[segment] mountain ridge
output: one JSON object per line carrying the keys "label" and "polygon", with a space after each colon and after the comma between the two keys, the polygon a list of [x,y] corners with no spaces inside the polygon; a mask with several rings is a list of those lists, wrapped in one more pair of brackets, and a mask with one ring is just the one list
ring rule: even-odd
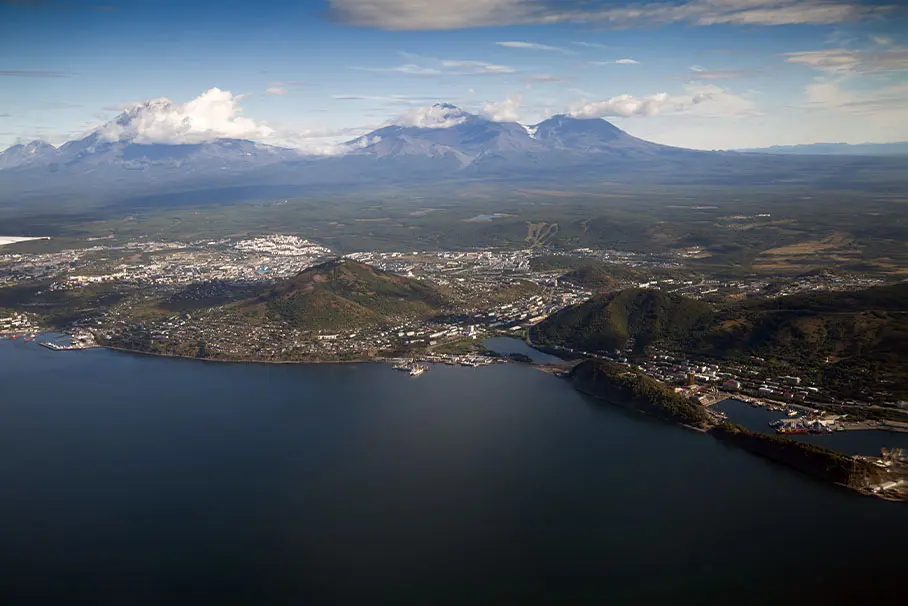
{"label": "mountain ridge", "polygon": [[236,190],[251,198],[282,187],[283,198],[315,187],[348,188],[447,182],[457,187],[480,181],[527,184],[553,181],[590,184],[616,182],[676,184],[680,183],[732,185],[778,183],[837,183],[874,174],[902,184],[908,174],[901,158],[840,157],[819,162],[815,157],[697,150],[667,146],[637,138],[602,119],[557,115],[531,126],[486,118],[447,104],[438,104],[426,112],[383,127],[344,143],[342,154],[317,155],[243,139],[223,138],[200,142],[157,143],[132,124],[128,113],[85,136],[56,147],[40,142],[12,146],[0,154],[0,210],[42,212],[66,206],[76,210],[152,196],[211,190]]}

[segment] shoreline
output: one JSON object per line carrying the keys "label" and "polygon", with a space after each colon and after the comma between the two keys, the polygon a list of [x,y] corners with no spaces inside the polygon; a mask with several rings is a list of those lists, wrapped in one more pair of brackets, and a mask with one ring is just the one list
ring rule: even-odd
{"label": "shoreline", "polygon": [[378,363],[385,363],[386,359],[380,358],[366,358],[350,360],[271,360],[249,359],[233,359],[203,358],[184,355],[144,351],[125,348],[108,345],[99,345],[98,348],[121,352],[143,355],[177,359],[193,360],[197,361],[230,364],[261,364],[284,365],[351,364]]}
{"label": "shoreline", "polygon": [[[849,455],[821,445],[814,445],[771,434],[750,431],[734,424],[711,422],[708,427],[695,427],[676,419],[667,419],[649,411],[634,403],[634,398],[630,397],[623,401],[602,395],[581,385],[573,375],[565,375],[571,382],[573,388],[578,392],[599,402],[633,411],[673,425],[709,436],[718,442],[726,443],[757,456],[815,478],[826,483],[842,487],[857,493],[893,502],[908,502],[908,496],[884,494],[873,490],[873,486],[868,484],[860,485],[848,483],[835,478],[827,477],[827,473],[818,471],[804,462],[803,457],[826,457],[832,460],[844,459],[851,462],[852,466],[866,465],[867,462],[878,458]],[[663,388],[668,389],[660,382]]]}
{"label": "shoreline", "polygon": [[[98,344],[93,346],[75,349],[70,351],[80,351],[92,349],[107,349],[121,352],[160,357],[230,364],[306,365],[339,364],[364,364],[368,363],[381,364],[389,363],[392,358],[383,358],[377,357],[346,360],[275,360],[202,358],[184,355],[143,351],[107,345]],[[529,367],[558,378],[560,373],[569,373],[571,369],[556,368],[554,364],[516,362],[508,360],[508,362]],[[846,427],[843,432],[860,431],[883,431],[893,433],[908,433],[908,428],[887,425],[881,422],[879,426],[870,426]],[[679,423],[680,426],[700,432],[707,433],[709,431]],[[750,403],[731,394],[726,400],[731,400],[746,403]],[[575,386],[578,391],[596,399],[600,398]],[[564,361],[564,363],[570,365],[572,361]],[[570,378],[565,374],[564,378]],[[765,401],[760,403],[765,405]]]}

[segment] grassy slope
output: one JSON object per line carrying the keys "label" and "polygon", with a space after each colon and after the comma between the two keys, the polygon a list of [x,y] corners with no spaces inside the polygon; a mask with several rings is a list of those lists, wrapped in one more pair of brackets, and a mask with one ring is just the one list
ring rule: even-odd
{"label": "grassy slope", "polygon": [[236,304],[235,309],[245,314],[248,318],[263,317],[279,318],[298,328],[309,330],[333,330],[368,325],[403,317],[424,316],[438,312],[446,303],[445,297],[433,287],[419,281],[383,272],[367,265],[348,260],[337,260],[311,268],[288,280],[281,282],[270,291],[256,298]]}
{"label": "grassy slope", "polygon": [[607,350],[623,348],[629,338],[634,338],[638,347],[665,339],[681,339],[696,331],[703,330],[708,324],[712,316],[711,308],[703,303],[655,290],[627,289],[617,293],[596,296],[583,304],[562,310],[533,329],[532,340],[544,343],[568,346],[578,349]]}
{"label": "grassy slope", "polygon": [[882,380],[890,391],[908,394],[908,283],[855,292],[802,295],[733,304],[714,312],[703,303],[654,291],[627,290],[611,295],[600,295],[581,305],[561,311],[535,328],[531,337],[536,341],[581,349],[604,350],[619,348],[631,337],[636,337],[638,346],[657,341],[672,342],[688,350],[726,358],[753,355],[789,362],[805,369],[816,369],[824,384],[845,391]]}

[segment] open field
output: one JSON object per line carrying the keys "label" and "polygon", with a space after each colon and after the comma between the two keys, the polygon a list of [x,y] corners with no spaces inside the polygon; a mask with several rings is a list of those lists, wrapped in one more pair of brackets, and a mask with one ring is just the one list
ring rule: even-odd
{"label": "open field", "polygon": [[6,252],[47,250],[88,237],[115,236],[119,241],[142,237],[191,240],[212,239],[230,235],[295,234],[343,252],[370,250],[425,250],[541,246],[565,249],[587,247],[657,253],[684,251],[692,267],[730,275],[746,273],[801,273],[823,267],[898,277],[908,269],[908,222],[902,197],[881,192],[825,189],[821,199],[814,190],[784,185],[751,188],[745,192],[733,187],[680,185],[672,187],[612,185],[607,192],[550,189],[517,190],[484,182],[462,191],[443,186],[375,189],[367,198],[349,193],[314,191],[305,197],[271,199],[267,197],[238,201],[228,192],[211,191],[126,201],[73,214],[40,212],[4,219],[4,230],[13,235],[54,237],[51,241],[22,242],[4,247]]}

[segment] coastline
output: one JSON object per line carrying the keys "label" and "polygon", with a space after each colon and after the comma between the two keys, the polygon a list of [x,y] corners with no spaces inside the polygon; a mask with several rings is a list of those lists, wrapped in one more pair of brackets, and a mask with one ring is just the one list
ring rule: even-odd
{"label": "coastline", "polygon": [[[672,419],[646,408],[654,405],[655,395],[635,392],[622,398],[608,397],[582,384],[577,375],[572,372],[563,376],[570,380],[575,390],[598,401],[638,412],[686,429],[691,429],[711,437],[718,442],[742,449],[752,454],[821,480],[825,483],[840,486],[861,494],[895,502],[908,502],[908,495],[885,494],[879,487],[886,480],[879,468],[879,458],[848,455],[828,448],[797,441],[777,435],[752,432],[734,424],[712,421],[708,427],[696,427],[676,419]],[[622,394],[623,386],[609,379],[608,388]],[[668,389],[660,383],[662,389]],[[641,399],[649,404],[642,404]]]}
{"label": "coastline", "polygon": [[193,360],[204,362],[209,362],[231,364],[263,364],[288,365],[344,364],[384,363],[386,359],[382,358],[367,358],[348,360],[273,360],[204,358],[175,354],[171,354],[130,349],[108,345],[100,345],[99,347],[105,349],[122,352],[143,355],[178,359]]}
{"label": "coastline", "polygon": [[[519,363],[553,375],[570,379],[576,391],[597,401],[629,410],[710,436],[717,441],[745,450],[760,457],[785,466],[830,484],[837,485],[862,494],[890,501],[907,502],[908,498],[879,492],[880,479],[873,472],[874,458],[850,456],[827,448],[810,445],[778,436],[753,432],[734,425],[711,420],[708,426],[695,426],[676,418],[669,418],[657,403],[659,394],[636,390],[636,388],[605,381],[606,386],[617,391],[606,396],[593,385],[583,385],[573,371],[542,364]],[[183,355],[143,351],[108,345],[99,345],[105,349],[121,352],[152,356],[233,364],[344,364],[387,363],[391,359],[374,357],[348,360],[270,360],[202,358]],[[862,473],[843,476],[845,463]],[[663,384],[659,383],[660,390],[668,390]]]}

